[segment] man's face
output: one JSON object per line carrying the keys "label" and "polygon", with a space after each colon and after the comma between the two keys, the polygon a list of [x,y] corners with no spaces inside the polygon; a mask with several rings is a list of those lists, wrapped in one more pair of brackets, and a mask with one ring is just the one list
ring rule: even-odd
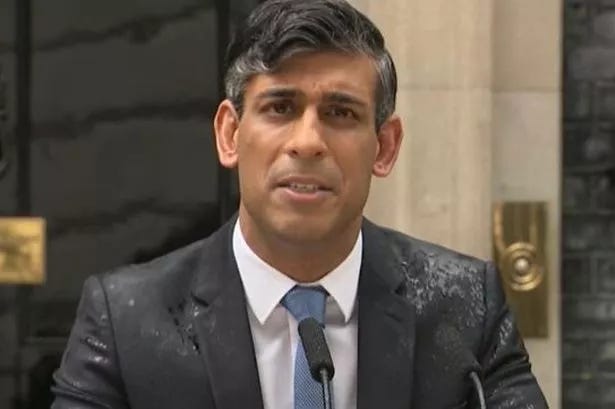
{"label": "man's face", "polygon": [[372,172],[378,174],[381,140],[377,134],[375,123],[375,106],[376,72],[372,61],[366,56],[328,52],[299,54],[284,61],[275,73],[254,75],[247,84],[242,117],[238,119],[232,109],[227,106],[227,116],[233,114],[235,123],[232,127],[231,157],[220,156],[223,165],[238,167],[241,198],[240,216],[250,229],[258,229],[259,234],[275,235],[286,241],[306,244],[328,239],[360,224],[363,208],[368,194]]}

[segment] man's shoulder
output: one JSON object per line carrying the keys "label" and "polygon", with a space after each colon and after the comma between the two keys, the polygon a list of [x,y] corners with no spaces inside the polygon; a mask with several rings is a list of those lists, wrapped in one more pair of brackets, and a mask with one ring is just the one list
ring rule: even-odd
{"label": "man's shoulder", "polygon": [[390,228],[377,225],[370,222],[370,228],[376,232],[370,236],[375,240],[383,240],[390,248],[395,256],[400,259],[403,264],[412,267],[437,273],[474,272],[478,269],[483,270],[487,261],[438,244],[427,241]]}
{"label": "man's shoulder", "polygon": [[415,308],[420,322],[429,325],[436,325],[444,321],[459,328],[463,328],[464,334],[475,333],[475,347],[480,339],[481,329],[487,317],[487,301],[491,298],[497,299],[499,293],[493,285],[496,281],[497,270],[490,267],[488,262],[475,257],[386,228],[376,226],[377,232],[371,236],[376,239],[380,234],[380,239],[390,248],[402,275],[403,293]]}
{"label": "man's shoulder", "polygon": [[167,294],[187,291],[199,266],[207,239],[202,239],[164,255],[143,263],[125,265],[106,272],[101,273],[96,276],[110,300],[114,300],[126,298],[134,299],[135,296],[145,296],[152,300]]}

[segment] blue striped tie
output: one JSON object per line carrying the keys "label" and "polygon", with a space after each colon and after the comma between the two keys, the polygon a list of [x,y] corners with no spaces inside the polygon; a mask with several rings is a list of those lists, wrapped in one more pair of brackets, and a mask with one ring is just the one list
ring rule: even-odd
{"label": "blue striped tie", "polygon": [[[295,361],[294,390],[294,409],[319,409],[324,408],[322,386],[312,378],[303,347],[299,338]],[[325,304],[327,293],[322,287],[306,287],[295,286],[284,297],[281,303],[293,316],[299,322],[306,318],[313,317],[323,325],[324,320]]]}

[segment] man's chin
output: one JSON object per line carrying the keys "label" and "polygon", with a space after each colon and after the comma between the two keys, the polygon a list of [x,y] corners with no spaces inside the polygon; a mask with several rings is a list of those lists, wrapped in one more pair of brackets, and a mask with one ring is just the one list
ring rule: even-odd
{"label": "man's chin", "polygon": [[294,217],[284,220],[280,220],[274,228],[280,238],[290,244],[305,244],[305,245],[321,243],[332,235],[332,230],[329,224],[324,221],[309,217]]}

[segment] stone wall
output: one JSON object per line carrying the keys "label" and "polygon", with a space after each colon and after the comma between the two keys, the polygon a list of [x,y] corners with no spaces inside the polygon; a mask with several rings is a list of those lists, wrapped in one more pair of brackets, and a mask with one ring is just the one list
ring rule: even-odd
{"label": "stone wall", "polygon": [[559,327],[560,185],[561,4],[559,0],[386,0],[352,0],[355,4],[380,26],[396,61],[400,78],[398,113],[403,118],[406,135],[396,169],[389,179],[375,180],[366,213],[378,222],[423,238],[484,258],[492,258],[491,235],[491,209],[493,201],[544,201],[548,203],[547,248],[549,292],[548,304],[549,336],[544,339],[526,339],[535,372],[552,408],[560,408],[560,331]]}
{"label": "stone wall", "polygon": [[525,342],[533,365],[533,370],[552,408],[561,408],[560,298],[561,214],[561,70],[562,6],[560,0],[496,0],[494,4],[493,82],[492,185],[492,201],[537,201],[546,203],[546,237],[544,245],[546,256],[546,299],[548,336],[544,338],[526,338]]}
{"label": "stone wall", "polygon": [[490,220],[488,216],[491,206],[491,135],[492,117],[491,82],[492,0],[449,1],[445,0],[398,0],[394,1],[354,0],[353,4],[368,15],[381,29],[397,66],[399,81],[398,103],[397,112],[403,120],[405,133],[399,159],[393,172],[387,179],[374,179],[371,195],[367,205],[367,214],[379,222],[428,240],[452,247],[480,257],[488,257],[490,253]]}

